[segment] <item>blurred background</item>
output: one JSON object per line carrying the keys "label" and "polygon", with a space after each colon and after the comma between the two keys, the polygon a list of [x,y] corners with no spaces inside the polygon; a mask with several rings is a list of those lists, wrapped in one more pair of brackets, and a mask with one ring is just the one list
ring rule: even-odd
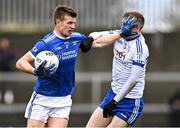
{"label": "blurred background", "polygon": [[[145,17],[146,21],[143,33],[150,51],[150,58],[147,66],[146,85],[144,94],[145,100],[145,106],[143,114],[135,126],[147,127],[157,127],[180,126],[180,21],[180,0],[0,0],[0,127],[15,127],[26,126],[26,121],[24,117],[25,108],[31,95],[34,84],[35,77],[15,70],[15,63],[19,57],[20,57],[33,47],[34,43],[40,39],[45,34],[53,30],[53,9],[59,4],[68,5],[72,7],[78,12],[77,23],[77,31],[88,35],[90,32],[115,29],[119,28],[121,23],[121,18],[124,12],[133,10],[140,11]],[[91,114],[98,104],[101,101],[110,85],[111,78],[112,58],[113,54],[112,50],[113,46],[100,49],[92,49],[89,53],[85,54],[79,52],[76,74],[76,90],[73,96],[73,105],[69,123],[69,127],[84,127],[89,119]]]}

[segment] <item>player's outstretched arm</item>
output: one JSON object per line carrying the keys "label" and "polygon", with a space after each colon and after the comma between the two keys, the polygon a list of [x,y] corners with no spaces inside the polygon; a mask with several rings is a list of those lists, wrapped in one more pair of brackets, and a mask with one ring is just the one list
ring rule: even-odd
{"label": "player's outstretched arm", "polygon": [[119,32],[116,32],[110,33],[110,31],[104,31],[100,32],[94,32],[89,35],[94,38],[94,41],[92,45],[93,48],[99,48],[107,46],[112,44],[117,40],[121,37],[120,36]]}
{"label": "player's outstretched arm", "polygon": [[32,67],[31,62],[35,59],[33,58],[32,57],[29,53],[27,53],[19,59],[16,63],[16,67],[17,69],[27,73],[35,75],[34,70],[35,70],[33,66]]}

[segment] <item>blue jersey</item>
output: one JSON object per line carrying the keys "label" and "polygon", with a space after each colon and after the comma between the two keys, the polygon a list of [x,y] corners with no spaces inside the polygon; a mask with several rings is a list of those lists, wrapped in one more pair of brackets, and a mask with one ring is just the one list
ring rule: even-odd
{"label": "blue jersey", "polygon": [[34,89],[36,93],[48,96],[64,96],[72,94],[74,89],[75,81],[75,65],[79,47],[81,43],[85,38],[86,37],[82,34],[75,32],[69,37],[65,38],[58,36],[55,32],[51,32],[44,37],[36,43],[34,47],[30,50],[30,54],[34,57],[40,52],[46,50],[52,51],[59,59],[59,66],[55,74],[53,74],[51,78],[46,78],[38,77],[35,84]]}

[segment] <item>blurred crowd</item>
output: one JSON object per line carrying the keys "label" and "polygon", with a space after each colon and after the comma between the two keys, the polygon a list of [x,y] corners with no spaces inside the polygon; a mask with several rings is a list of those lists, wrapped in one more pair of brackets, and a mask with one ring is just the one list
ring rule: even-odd
{"label": "blurred crowd", "polygon": [[[7,72],[14,71],[15,69],[15,63],[18,57],[19,52],[16,47],[11,45],[10,40],[7,38],[5,37],[0,39],[0,72]],[[10,83],[6,81],[7,82],[1,82],[0,91],[0,102],[4,103],[9,104],[13,103],[14,99],[14,95],[12,89],[9,88],[11,88],[11,84]]]}
{"label": "blurred crowd", "polygon": [[18,56],[18,51],[15,47],[11,46],[10,40],[7,38],[4,38],[0,39],[0,71],[3,72],[8,71],[12,71],[16,69],[14,67],[15,63],[15,62]]}

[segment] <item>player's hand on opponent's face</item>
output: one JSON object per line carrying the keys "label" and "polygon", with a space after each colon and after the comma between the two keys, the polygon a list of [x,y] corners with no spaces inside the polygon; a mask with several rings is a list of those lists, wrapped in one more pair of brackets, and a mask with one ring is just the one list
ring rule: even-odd
{"label": "player's hand on opponent's face", "polygon": [[123,18],[122,23],[122,25],[119,32],[120,32],[121,37],[126,37],[135,35],[139,34],[137,32],[133,32],[133,30],[132,29],[136,27],[138,27],[137,20],[136,18],[130,16],[126,18]]}
{"label": "player's hand on opponent's face", "polygon": [[37,76],[43,77],[47,78],[52,76],[56,71],[55,64],[50,65],[52,66],[46,67],[45,66],[47,62],[46,60],[36,69],[35,69],[34,73],[35,72]]}
{"label": "player's hand on opponent's face", "polygon": [[116,107],[117,103],[114,99],[111,101],[106,105],[105,106],[103,110],[103,117],[106,118],[113,117],[114,116],[113,111],[114,108]]}

